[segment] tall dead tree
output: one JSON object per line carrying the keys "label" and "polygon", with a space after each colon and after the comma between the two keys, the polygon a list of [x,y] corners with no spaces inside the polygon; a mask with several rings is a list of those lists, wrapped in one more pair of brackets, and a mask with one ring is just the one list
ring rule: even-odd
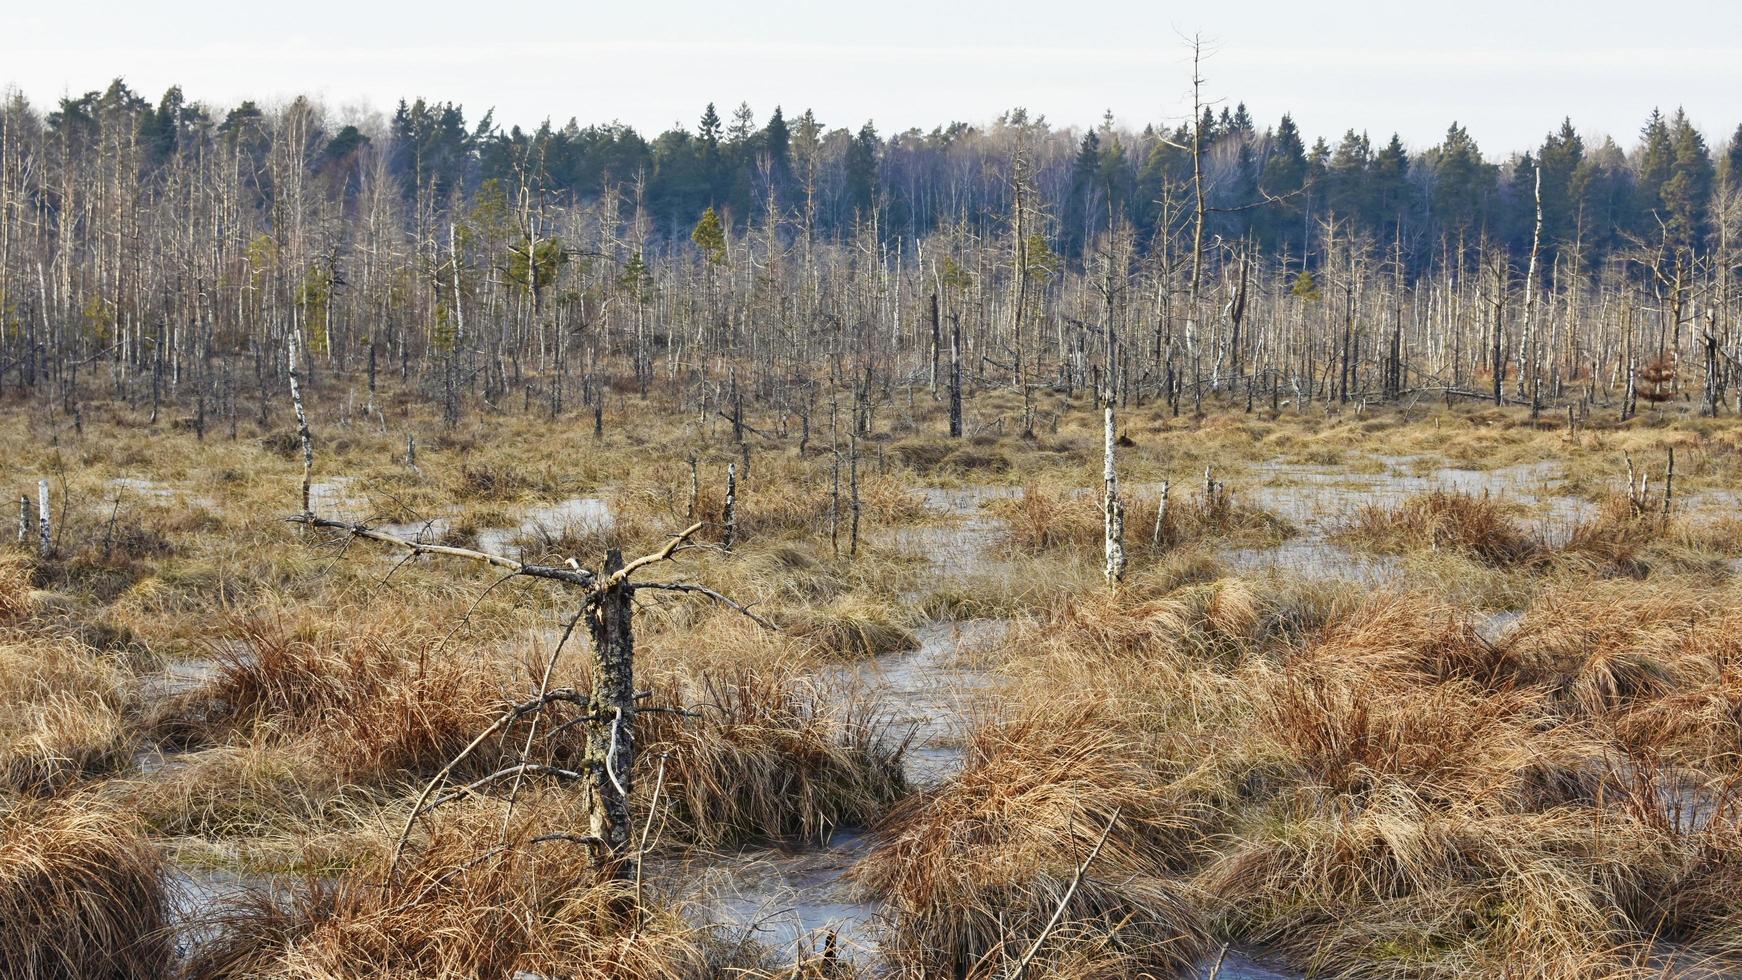
{"label": "tall dead tree", "polygon": [[1542,181],[1541,165],[1535,167],[1534,199],[1535,203],[1535,222],[1525,284],[1523,329],[1530,376],[1530,411],[1532,419],[1539,416],[1541,408],[1540,340],[1537,335],[1538,329],[1534,316],[1537,298],[1538,265],[1543,224]]}
{"label": "tall dead tree", "polygon": [[1109,586],[1116,586],[1123,578],[1127,562],[1124,544],[1124,505],[1119,496],[1116,467],[1116,429],[1115,410],[1111,403],[1113,397],[1109,391],[1107,405],[1104,410],[1105,425],[1104,454],[1104,532],[1105,576]]}
{"label": "tall dead tree", "polygon": [[51,502],[49,481],[45,478],[38,481],[38,514],[39,554],[45,559],[51,557],[53,552],[53,541],[51,519]]}
{"label": "tall dead tree", "polygon": [[311,494],[312,488],[313,446],[299,381],[298,346],[295,332],[291,331],[287,336],[288,372],[289,386],[293,404],[303,462],[301,493],[302,514],[312,514]]}

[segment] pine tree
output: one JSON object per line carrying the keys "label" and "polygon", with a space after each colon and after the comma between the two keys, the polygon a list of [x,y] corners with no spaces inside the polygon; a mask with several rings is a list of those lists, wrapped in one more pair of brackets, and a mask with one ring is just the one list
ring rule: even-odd
{"label": "pine tree", "polygon": [[1242,102],[1237,104],[1230,122],[1230,131],[1245,138],[1250,138],[1254,132],[1254,126],[1253,121],[1244,103]]}
{"label": "pine tree", "polygon": [[737,146],[747,143],[756,131],[753,111],[746,101],[741,101],[739,106],[734,110],[733,121],[726,134],[728,143]]}
{"label": "pine tree", "polygon": [[1376,154],[1369,169],[1370,192],[1373,218],[1377,224],[1395,231],[1396,225],[1402,221],[1410,204],[1409,157],[1398,134],[1394,132],[1388,144]]}
{"label": "pine tree", "polygon": [[1366,220],[1371,213],[1368,196],[1370,190],[1369,169],[1371,162],[1371,144],[1366,133],[1357,134],[1353,129],[1347,131],[1332,155],[1328,165],[1326,203],[1340,217]]}
{"label": "pine tree", "polygon": [[691,237],[709,263],[716,264],[723,263],[726,257],[726,243],[724,226],[714,208],[710,206],[704,212],[692,231]]}
{"label": "pine tree", "polygon": [[[1298,128],[1289,114],[1284,114],[1270,140],[1270,152],[1262,168],[1260,181],[1263,192],[1271,196],[1288,198],[1303,191],[1309,179],[1310,166]],[[1304,242],[1298,239],[1306,233],[1301,221],[1304,200],[1291,199],[1264,209],[1261,217],[1254,222],[1261,240],[1272,249],[1282,242],[1292,242],[1291,252],[1296,255],[1304,254]]]}
{"label": "pine tree", "polygon": [[1308,169],[1305,148],[1297,128],[1290,115],[1285,113],[1271,139],[1271,150],[1263,169],[1263,182],[1267,193],[1278,196],[1295,192],[1303,187],[1307,179]]}
{"label": "pine tree", "polygon": [[698,138],[704,149],[709,151],[716,150],[720,142],[721,134],[721,121],[713,102],[708,102],[699,122]]}
{"label": "pine tree", "polygon": [[764,141],[776,178],[783,181],[790,172],[791,137],[780,106],[777,105],[764,130]]}

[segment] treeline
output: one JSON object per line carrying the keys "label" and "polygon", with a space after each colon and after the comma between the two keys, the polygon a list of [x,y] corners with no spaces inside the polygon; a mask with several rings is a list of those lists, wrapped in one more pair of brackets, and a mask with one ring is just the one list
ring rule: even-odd
{"label": "treeline", "polygon": [[119,83],[41,111],[16,94],[0,106],[0,393],[22,387],[68,413],[95,391],[154,407],[171,400],[236,415],[238,393],[272,399],[293,337],[311,376],[368,388],[361,411],[375,411],[376,380],[389,373],[439,399],[450,419],[470,407],[598,405],[612,385],[673,391],[692,406],[779,404],[783,413],[822,376],[870,404],[911,386],[1020,390],[1023,428],[1034,428],[1053,392],[1167,399],[1176,411],[1218,397],[1274,406],[1357,401],[1430,391],[1531,404],[1697,400],[1705,412],[1725,410],[1742,377],[1742,128],[1716,152],[1681,112],[1651,115],[1635,148],[1588,142],[1566,122],[1530,152],[1496,163],[1461,126],[1421,153],[1359,134],[1309,143],[1289,116],[1261,129],[1242,106],[1198,112],[1172,129],[1061,131],[1018,109],[989,124],[897,133],[824,127],[811,113],[704,112],[697,127],[645,139],[626,126],[506,129],[451,104],[403,103],[379,132],[337,123],[310,100],[214,111],[172,89],[153,103]]}
{"label": "treeline", "polygon": [[[1057,130],[1017,108],[984,128],[962,123],[881,135],[870,120],[855,129],[827,127],[808,109],[790,121],[778,106],[762,121],[743,103],[725,120],[709,102],[693,130],[675,127],[650,139],[625,124],[501,127],[488,112],[472,125],[459,104],[402,100],[381,133],[327,123],[317,108],[307,132],[315,175],[352,196],[364,185],[364,169],[380,158],[403,200],[426,197],[442,208],[489,185],[585,200],[618,193],[636,196],[655,235],[681,241],[709,207],[740,229],[771,211],[802,217],[816,233],[840,236],[862,222],[876,224],[884,238],[913,240],[958,220],[980,228],[1004,220],[1010,207],[1009,164],[1016,143],[1031,143],[1034,179],[1049,219],[1044,232],[1057,253],[1073,258],[1113,223],[1129,222],[1144,240],[1185,211],[1180,190],[1193,177],[1193,147],[1201,147],[1214,235],[1250,238],[1268,252],[1310,259],[1316,222],[1331,216],[1380,241],[1404,240],[1410,255],[1423,254],[1441,239],[1487,236],[1512,249],[1527,249],[1533,232],[1535,172],[1541,170],[1547,240],[1551,248],[1577,243],[1593,263],[1632,240],[1659,238],[1664,225],[1680,244],[1701,244],[1711,231],[1706,214],[1721,181],[1742,179],[1742,125],[1715,151],[1681,111],[1646,119],[1636,146],[1626,150],[1609,138],[1589,143],[1567,119],[1535,148],[1492,163],[1466,128],[1453,123],[1440,144],[1411,153],[1394,133],[1386,141],[1349,130],[1334,142],[1307,138],[1289,115],[1261,128],[1241,104],[1168,129],[1121,130],[1108,118],[1089,131]],[[119,127],[136,130],[141,178],[160,174],[180,157],[239,144],[257,172],[287,109],[269,116],[251,102],[219,113],[190,102],[174,87],[153,105],[117,79],[107,90],[67,99],[41,117],[16,100],[9,116],[22,138],[43,137],[76,155]]]}

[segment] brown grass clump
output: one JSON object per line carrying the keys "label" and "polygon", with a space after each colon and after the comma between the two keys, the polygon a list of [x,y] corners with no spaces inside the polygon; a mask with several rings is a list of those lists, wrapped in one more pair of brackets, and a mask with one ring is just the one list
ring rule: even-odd
{"label": "brown grass clump", "polygon": [[1543,549],[1516,525],[1513,516],[1516,509],[1485,494],[1479,496],[1459,491],[1437,490],[1409,497],[1394,507],[1369,505],[1357,512],[1338,537],[1380,551],[1446,550],[1467,554],[1493,565],[1506,565],[1527,561],[1540,555]]}
{"label": "brown grass clump", "polygon": [[47,637],[0,639],[0,787],[38,795],[57,792],[81,779],[113,771],[126,764],[139,740],[129,715],[136,701],[135,679],[129,671],[75,640]]}
{"label": "brown grass clump", "polygon": [[[859,882],[885,902],[889,933],[885,947],[908,969],[931,975],[999,977],[1046,935],[1034,965],[1036,976],[1175,975],[1196,961],[1207,945],[1202,928],[1169,874],[1185,857],[1188,832],[1199,814],[1144,763],[1141,748],[1082,712],[1054,704],[1052,715],[983,726],[971,735],[966,766],[958,779],[935,792],[910,798],[876,831],[874,849],[853,872]],[[1051,935],[1043,933],[1079,866],[1109,823],[1113,827]]]}
{"label": "brown grass clump", "polygon": [[[1257,543],[1276,543],[1290,536],[1294,530],[1276,515],[1242,504],[1220,483],[1212,493],[1170,495],[1158,547],[1153,530],[1162,503],[1158,495],[1138,493],[1125,495],[1126,548],[1132,556],[1151,556],[1198,541],[1228,539]],[[1097,495],[1067,491],[1055,494],[1030,484],[1019,497],[995,501],[990,506],[1004,522],[1004,547],[1019,554],[1040,554],[1061,550],[1082,554],[1099,554],[1104,545],[1104,517]]]}
{"label": "brown grass clump", "polygon": [[32,583],[29,564],[19,555],[0,555],[0,626],[12,624],[24,619],[33,611],[35,604],[32,597]]}
{"label": "brown grass clump", "polygon": [[1640,901],[1634,869],[1651,862],[1655,849],[1647,832],[1623,820],[1603,829],[1578,812],[1502,813],[1432,805],[1397,787],[1361,806],[1339,806],[1322,812],[1288,813],[1247,834],[1200,875],[1199,884],[1217,900],[1217,926],[1233,939],[1267,948],[1317,972],[1409,977],[1527,976],[1570,978],[1609,974],[1626,962],[1629,940],[1622,912]]}
{"label": "brown grass clump", "polygon": [[1156,598],[1137,600],[1103,593],[1074,598],[1040,630],[1044,634],[1057,634],[1060,642],[1095,657],[1129,658],[1179,652],[1205,659],[1233,659],[1256,636],[1263,613],[1261,599],[1246,582],[1233,578],[1220,578],[1213,581],[1184,585]]}
{"label": "brown grass clump", "polygon": [[1742,762],[1742,690],[1735,673],[1742,660],[1742,614],[1734,590],[1699,590],[1674,581],[1644,586],[1629,582],[1592,582],[1578,593],[1552,590],[1535,603],[1508,635],[1502,650],[1508,670],[1546,689],[1563,715],[1594,721],[1631,751],[1696,766],[1721,775]]}
{"label": "brown grass clump", "polygon": [[918,641],[912,631],[892,619],[893,609],[865,602],[845,602],[820,610],[807,610],[782,616],[783,629],[827,660],[859,660],[899,651],[917,649]]}
{"label": "brown grass clump", "polygon": [[1715,555],[1733,550],[1732,530],[1721,524],[1702,528],[1676,516],[1664,516],[1658,508],[1640,508],[1625,494],[1612,494],[1601,499],[1593,516],[1575,527],[1568,542],[1555,556],[1562,565],[1596,576],[1644,579],[1656,572],[1681,572],[1704,573],[1713,578],[1722,578],[1721,564]]}
{"label": "brown grass clump", "polygon": [[699,716],[685,719],[651,713],[643,715],[637,792],[650,800],[658,781],[659,759],[665,762],[661,819],[673,820],[672,832],[690,844],[711,847],[761,840],[821,841],[837,828],[866,825],[882,816],[907,790],[902,768],[903,742],[887,733],[866,707],[849,702],[831,710],[819,691],[805,691],[791,674],[764,668],[705,674],[691,683],[667,682],[653,700],[663,704],[689,704]]}
{"label": "brown grass clump", "polygon": [[209,744],[234,732],[276,740],[303,740],[319,747],[325,760],[343,780],[371,782],[435,771],[496,717],[503,705],[501,677],[482,664],[456,655],[427,656],[439,639],[411,625],[361,620],[300,621],[263,617],[233,620],[231,638],[215,647],[216,677],[172,706],[160,728],[173,739]]}
{"label": "brown grass clump", "polygon": [[1280,749],[1295,782],[1344,799],[1364,799],[1402,785],[1431,805],[1464,805],[1503,809],[1539,805],[1544,787],[1558,784],[1546,775],[1557,763],[1572,766],[1577,756],[1536,732],[1540,703],[1532,694],[1520,692],[1493,694],[1464,681],[1398,689],[1360,677],[1355,671],[1291,670],[1272,680],[1259,695],[1258,720],[1266,738]]}
{"label": "brown grass clump", "polygon": [[252,899],[216,918],[222,935],[206,949],[195,953],[187,975],[192,980],[256,977],[314,980],[335,977],[429,978],[511,977],[522,971],[546,977],[611,976],[702,980],[761,968],[759,948],[721,942],[709,930],[688,925],[676,912],[660,907],[651,893],[638,911],[634,883],[600,879],[588,846],[563,831],[536,832],[521,819],[504,835],[500,810],[486,807],[448,812],[393,876],[384,875],[388,847],[373,861],[292,901]]}
{"label": "brown grass clump", "polygon": [[1388,677],[1402,683],[1418,684],[1462,678],[1492,686],[1502,671],[1500,654],[1474,629],[1469,610],[1421,593],[1378,593],[1363,596],[1353,605],[1334,611],[1318,628],[1297,661],[1321,663],[1375,680]]}
{"label": "brown grass clump", "polygon": [[170,931],[162,858],[127,817],[86,803],[78,806],[57,803],[11,806],[0,812],[0,966],[7,977],[20,980],[153,980],[170,975],[174,948]]}

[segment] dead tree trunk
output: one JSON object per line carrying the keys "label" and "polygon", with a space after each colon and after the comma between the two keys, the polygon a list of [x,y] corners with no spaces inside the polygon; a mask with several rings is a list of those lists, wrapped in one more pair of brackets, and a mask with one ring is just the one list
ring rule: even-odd
{"label": "dead tree trunk", "polygon": [[691,479],[685,519],[692,521],[696,520],[696,515],[699,504],[700,487],[698,462],[696,456],[691,455],[689,459]]}
{"label": "dead tree trunk", "polygon": [[40,478],[38,485],[38,512],[39,554],[45,559],[51,556],[53,548],[51,521],[51,506],[49,480]]}
{"label": "dead tree trunk", "polygon": [[962,402],[961,332],[959,321],[953,325],[950,360],[950,394],[949,415],[950,437],[959,438],[963,435]]}
{"label": "dead tree trunk", "polygon": [[289,384],[303,457],[303,477],[301,487],[302,513],[312,515],[311,490],[313,455],[312,441],[300,388],[298,362],[298,347],[295,331],[289,334],[287,343]]}
{"label": "dead tree trunk", "polygon": [[1530,413],[1532,419],[1538,418],[1541,408],[1541,377],[1539,351],[1540,341],[1538,335],[1540,329],[1534,318],[1536,299],[1539,255],[1543,224],[1543,211],[1541,185],[1541,166],[1536,166],[1535,171],[1535,223],[1525,285],[1524,331],[1530,375],[1528,380],[1530,385]]}
{"label": "dead tree trunk", "polygon": [[587,805],[590,834],[602,842],[609,875],[621,879],[634,879],[637,856],[631,853],[629,801],[632,791],[635,742],[634,728],[636,711],[633,667],[632,588],[622,574],[625,565],[619,549],[608,549],[598,588],[589,599],[585,615],[593,647],[589,712],[594,722],[590,725],[583,772],[588,781]]}
{"label": "dead tree trunk", "polygon": [[849,455],[850,530],[849,539],[849,557],[856,557],[859,536],[861,509],[858,474],[857,434],[850,436]]}
{"label": "dead tree trunk", "polygon": [[1156,520],[1153,528],[1151,544],[1152,549],[1159,550],[1164,542],[1165,526],[1169,500],[1170,482],[1164,479],[1161,489]]}
{"label": "dead tree trunk", "polygon": [[1668,449],[1668,455],[1662,507],[1662,518],[1667,521],[1671,513],[1673,493],[1673,484],[1675,472],[1675,458],[1674,449],[1671,445]]}
{"label": "dead tree trunk", "polygon": [[1124,546],[1124,506],[1118,495],[1116,467],[1116,422],[1114,409],[1110,403],[1105,409],[1104,494],[1104,531],[1105,575],[1109,586],[1116,586],[1122,579],[1127,562]]}
{"label": "dead tree trunk", "polygon": [[736,532],[736,483],[737,463],[728,463],[724,503],[722,517],[723,531],[722,546],[725,551],[730,552],[734,543]]}

